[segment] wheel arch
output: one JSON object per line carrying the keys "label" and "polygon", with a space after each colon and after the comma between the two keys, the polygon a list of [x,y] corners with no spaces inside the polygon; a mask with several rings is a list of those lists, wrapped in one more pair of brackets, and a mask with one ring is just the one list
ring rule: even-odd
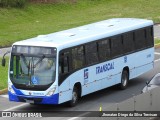
{"label": "wheel arch", "polygon": [[122,73],[125,69],[128,73],[128,76],[130,80],[130,71],[128,66],[125,66],[122,71]]}
{"label": "wheel arch", "polygon": [[82,87],[80,82],[76,82],[78,83],[75,83],[73,89],[75,86],[78,90],[78,96],[81,97],[82,91]]}

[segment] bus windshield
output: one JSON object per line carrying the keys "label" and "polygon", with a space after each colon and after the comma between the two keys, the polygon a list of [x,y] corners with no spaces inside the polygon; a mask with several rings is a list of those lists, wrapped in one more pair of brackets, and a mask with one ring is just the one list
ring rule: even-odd
{"label": "bus windshield", "polygon": [[[41,49],[39,47],[39,54],[37,53],[35,54],[36,51],[32,53],[32,52],[25,53],[25,52],[15,51],[11,54],[10,71],[10,75],[11,81],[15,84],[17,84],[14,86],[20,86],[21,89],[24,89],[27,87],[34,89],[34,87],[42,86],[42,89],[45,85],[46,86],[45,88],[49,85],[50,85],[54,82],[55,76],[56,70],[55,72],[56,64],[56,57],[53,55],[47,53]],[[38,50],[36,49],[30,48],[30,50]],[[23,88],[22,87],[23,85]]]}

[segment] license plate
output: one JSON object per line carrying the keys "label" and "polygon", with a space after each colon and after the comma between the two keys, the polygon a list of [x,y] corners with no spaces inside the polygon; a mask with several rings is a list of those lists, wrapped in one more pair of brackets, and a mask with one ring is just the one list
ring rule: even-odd
{"label": "license plate", "polygon": [[34,100],[26,100],[27,103],[34,103]]}

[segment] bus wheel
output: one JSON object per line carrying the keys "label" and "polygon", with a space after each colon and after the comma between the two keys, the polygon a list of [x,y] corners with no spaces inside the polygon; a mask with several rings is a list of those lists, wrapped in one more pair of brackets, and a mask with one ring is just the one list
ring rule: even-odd
{"label": "bus wheel", "polygon": [[78,97],[79,99],[78,95],[78,91],[77,87],[74,87],[73,89],[72,96],[72,100],[69,101],[69,106],[72,107],[76,106],[76,105],[78,102]]}
{"label": "bus wheel", "polygon": [[128,71],[124,70],[123,70],[121,78],[120,89],[124,90],[125,89],[126,89],[128,84],[129,78]]}

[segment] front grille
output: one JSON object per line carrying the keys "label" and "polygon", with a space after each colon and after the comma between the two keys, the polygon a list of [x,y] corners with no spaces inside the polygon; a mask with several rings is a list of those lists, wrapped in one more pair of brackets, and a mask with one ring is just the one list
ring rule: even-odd
{"label": "front grille", "polygon": [[26,102],[26,100],[31,100],[35,102],[33,103],[41,103],[43,99],[44,98],[34,98],[22,97],[20,96],[18,97],[19,101],[24,102]]}

